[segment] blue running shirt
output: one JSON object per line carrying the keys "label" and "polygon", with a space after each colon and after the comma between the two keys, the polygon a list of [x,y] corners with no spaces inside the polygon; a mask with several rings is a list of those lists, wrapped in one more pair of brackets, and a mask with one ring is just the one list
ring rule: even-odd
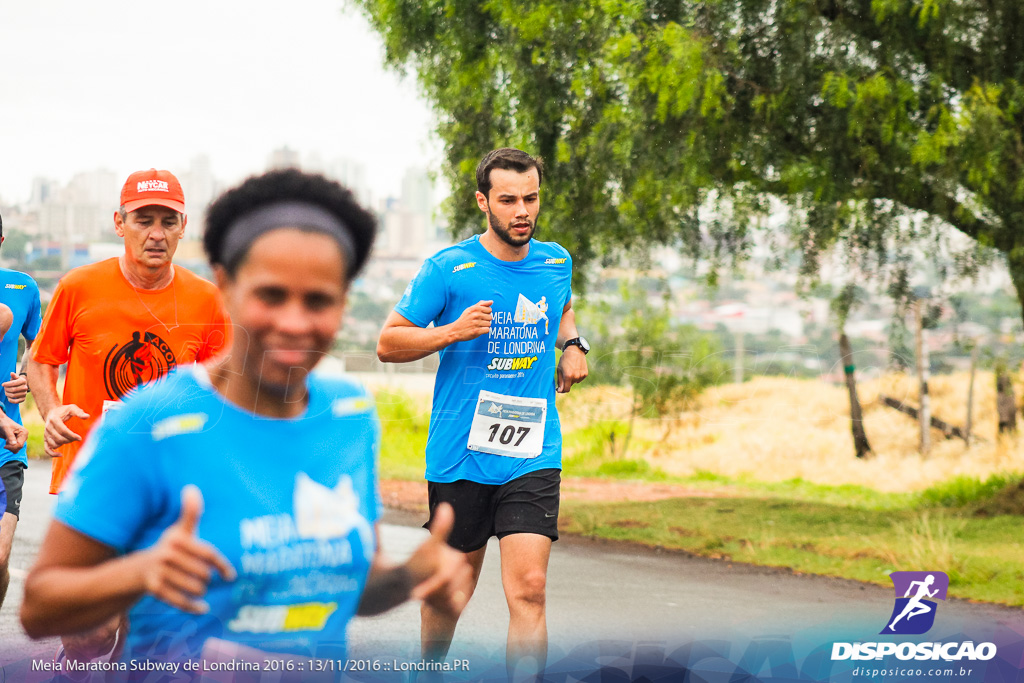
{"label": "blue running shirt", "polygon": [[[8,269],[0,268],[0,302],[12,309],[14,321],[0,343],[0,382],[9,381],[11,372],[17,372],[18,358],[18,338],[23,335],[29,344],[34,340],[39,331],[41,323],[39,290],[34,280],[26,274]],[[10,404],[7,400],[5,392],[0,389],[0,403],[8,417],[20,424],[22,420],[19,408],[20,404]],[[13,460],[19,461],[27,465],[27,445],[15,454],[0,447],[0,465]]]}
{"label": "blue running shirt", "polygon": [[436,482],[451,482],[463,479],[485,484],[502,484],[538,469],[561,468],[561,428],[555,405],[556,385],[556,340],[564,307],[571,299],[572,260],[567,251],[556,243],[531,241],[528,255],[522,261],[508,262],[495,258],[480,244],[479,235],[442,250],[425,262],[394,310],[419,327],[446,325],[458,319],[465,309],[483,300],[493,300],[491,333],[469,341],[457,342],[440,351],[440,366],[436,377],[426,453],[426,480]]}
{"label": "blue running shirt", "polygon": [[106,415],[87,440],[59,497],[55,519],[123,554],[153,546],[164,531],[180,517],[180,492],[187,483],[198,486],[205,502],[197,534],[221,551],[239,575],[227,583],[215,572],[205,598],[211,609],[206,615],[191,615],[147,595],[132,607],[124,660],[197,658],[207,638],[214,637],[267,651],[332,658],[344,658],[346,625],[357,609],[375,547],[373,526],[381,513],[375,473],[380,427],[372,401],[362,388],[344,379],[308,378],[309,402],[305,414],[291,420],[260,417],[229,403],[212,388],[203,366],[178,368],[163,382],[147,386]]}

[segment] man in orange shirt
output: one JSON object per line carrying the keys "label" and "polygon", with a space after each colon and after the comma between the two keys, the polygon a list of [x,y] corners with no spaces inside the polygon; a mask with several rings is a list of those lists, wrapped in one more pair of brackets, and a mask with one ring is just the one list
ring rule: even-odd
{"label": "man in orange shirt", "polygon": [[[46,452],[54,458],[50,492],[56,494],[83,440],[104,411],[110,409],[136,386],[159,378],[178,365],[202,361],[215,355],[224,347],[228,325],[215,286],[182,267],[173,265],[171,261],[187,223],[182,188],[171,172],[152,169],[131,174],[121,192],[121,207],[114,215],[114,231],[125,241],[124,255],[70,270],[60,281],[50,303],[28,365],[29,384],[45,423],[44,440]],[[58,366],[67,363],[67,372],[62,400],[57,397]]]}
{"label": "man in orange shirt", "polygon": [[[159,379],[178,365],[203,361],[218,354],[227,345],[228,323],[215,285],[171,262],[186,225],[184,195],[179,181],[168,171],[152,169],[131,174],[122,188],[119,209],[113,216],[115,233],[124,240],[125,252],[118,257],[70,270],[58,283],[27,364],[28,382],[45,423],[43,443],[53,462],[50,493],[57,493],[85,437],[107,409],[116,408],[120,400],[139,385]],[[97,656],[89,647],[78,648],[65,638],[68,657],[79,659]],[[57,395],[57,382],[60,365],[68,364],[62,398]]]}

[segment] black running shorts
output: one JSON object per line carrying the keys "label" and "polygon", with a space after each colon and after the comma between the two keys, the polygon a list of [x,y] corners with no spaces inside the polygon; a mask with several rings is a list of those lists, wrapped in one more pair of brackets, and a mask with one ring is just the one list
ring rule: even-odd
{"label": "black running shorts", "polygon": [[549,537],[553,541],[558,539],[557,521],[560,496],[560,469],[551,468],[534,471],[501,485],[492,485],[463,480],[448,483],[428,482],[430,518],[424,527],[429,529],[436,507],[443,502],[451,504],[455,513],[455,524],[448,542],[452,547],[463,552],[470,552],[483,547],[491,536],[503,537],[517,533],[534,533]]}
{"label": "black running shorts", "polygon": [[22,496],[22,492],[24,481],[24,471],[26,467],[22,462],[11,460],[0,467],[0,478],[6,493],[6,507],[5,511],[16,516],[20,516],[20,507]]}

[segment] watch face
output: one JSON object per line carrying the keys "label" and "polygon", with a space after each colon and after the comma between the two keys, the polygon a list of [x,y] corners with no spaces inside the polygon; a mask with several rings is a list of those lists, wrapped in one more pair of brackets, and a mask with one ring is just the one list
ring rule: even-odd
{"label": "watch face", "polygon": [[578,346],[585,354],[590,352],[590,345],[584,337],[580,336],[571,340],[567,340],[563,346],[563,351],[570,346]]}

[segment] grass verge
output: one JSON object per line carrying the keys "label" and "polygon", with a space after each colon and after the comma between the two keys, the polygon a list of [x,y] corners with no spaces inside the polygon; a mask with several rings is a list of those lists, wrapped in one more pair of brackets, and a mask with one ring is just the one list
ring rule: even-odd
{"label": "grass verge", "polygon": [[31,459],[36,458],[49,460],[49,456],[46,456],[43,438],[43,422],[36,408],[31,392],[21,406],[21,411],[22,421],[29,431],[27,442],[27,457]]}
{"label": "grass verge", "polygon": [[417,399],[403,392],[382,391],[375,392],[376,405],[382,428],[382,435],[380,461],[380,476],[385,479],[422,480],[425,469],[425,450],[429,423],[430,407],[430,397]]}
{"label": "grass verge", "polygon": [[[798,482],[793,484],[788,498],[784,486],[776,484],[772,496],[739,487],[727,498],[681,498],[645,503],[597,503],[563,502],[563,525],[568,533],[681,550],[702,556],[761,565],[791,568],[795,571],[834,576],[887,585],[889,572],[900,570],[939,570],[949,574],[951,596],[1020,606],[1024,604],[1024,562],[1019,551],[1019,515],[977,516],[971,513],[979,501],[974,499],[954,508],[936,507],[930,495],[904,496],[895,500],[871,497],[851,505],[826,501],[836,497],[836,491],[809,491]],[[814,494],[824,495],[825,500],[813,500]]]}

